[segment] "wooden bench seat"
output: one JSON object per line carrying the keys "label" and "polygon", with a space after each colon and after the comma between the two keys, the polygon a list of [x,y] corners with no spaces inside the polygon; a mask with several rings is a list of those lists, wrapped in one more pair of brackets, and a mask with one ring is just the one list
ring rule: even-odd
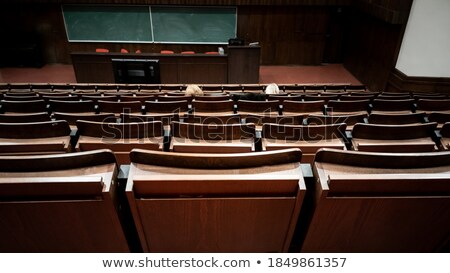
{"label": "wooden bench seat", "polygon": [[284,151],[230,154],[196,153],[168,153],[152,151],[133,150],[131,154],[132,161],[126,189],[127,196],[142,246],[145,252],[287,252],[292,238],[306,188],[304,182],[300,165],[301,152],[296,148]]}

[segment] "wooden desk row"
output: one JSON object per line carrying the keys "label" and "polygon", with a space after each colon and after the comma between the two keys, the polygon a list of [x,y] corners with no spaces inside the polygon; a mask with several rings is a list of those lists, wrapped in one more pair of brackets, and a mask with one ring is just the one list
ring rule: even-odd
{"label": "wooden desk row", "polygon": [[114,53],[76,52],[72,52],[71,55],[77,82],[82,83],[115,83],[112,59],[147,59],[158,60],[161,78],[160,82],[164,84],[184,84],[188,83],[205,84],[230,84],[253,83],[259,83],[260,50],[260,46],[228,46],[227,50],[227,54],[222,55],[216,54],[175,54],[141,53],[137,54],[133,53],[128,54]]}
{"label": "wooden desk row", "polygon": [[71,130],[67,121],[56,121],[29,123],[0,123],[0,154],[16,155],[23,154],[45,154],[92,150],[104,148],[114,150],[119,164],[126,164],[130,163],[129,152],[134,148],[138,148],[162,151],[196,153],[206,152],[213,153],[248,152],[283,149],[288,148],[298,148],[303,151],[303,163],[312,163],[316,153],[321,148],[334,148],[343,150],[352,149],[359,151],[394,152],[428,152],[449,149],[450,123],[446,123],[442,129],[436,134],[436,123],[397,125],[358,124],[354,125],[351,131],[346,131],[347,124],[343,123],[324,125],[290,125],[270,123],[265,123],[260,126],[256,126],[252,123],[240,124],[209,124],[189,123],[174,121],[167,125],[160,121],[154,121],[123,123],[106,123],[95,121],[76,120],[76,127]]}
{"label": "wooden desk row", "polygon": [[[450,152],[394,154],[345,151],[320,149],[312,166],[313,174],[310,178],[303,173],[304,167],[299,163],[302,155],[298,149],[253,153],[227,154],[206,154],[172,153],[136,149],[131,152],[131,165],[118,168],[112,151],[104,150],[56,155],[22,156],[0,156],[0,252],[226,252],[284,252],[290,251],[316,252],[446,252],[450,246]],[[295,248],[291,248],[295,232]]]}

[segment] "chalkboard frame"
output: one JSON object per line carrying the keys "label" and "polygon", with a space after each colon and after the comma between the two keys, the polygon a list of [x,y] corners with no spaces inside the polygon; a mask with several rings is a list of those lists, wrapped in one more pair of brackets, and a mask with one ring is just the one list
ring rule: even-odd
{"label": "chalkboard frame", "polygon": [[[65,4],[61,5],[61,9],[66,35],[68,42],[93,43],[99,42],[104,43],[132,43],[143,44],[147,43],[162,44],[227,44],[229,38],[234,38],[237,34],[237,28],[238,10],[236,6],[199,6],[179,5],[175,6],[161,5],[112,5],[90,4]],[[85,8],[90,6],[95,8],[102,7],[108,8],[111,7],[145,7],[148,9],[150,22],[150,27],[149,31],[150,33],[151,39],[145,40],[119,40],[85,39],[71,39],[68,29],[66,18],[64,12],[64,6],[76,6]],[[160,8],[160,7],[177,9],[178,8],[208,9],[216,9],[221,10],[230,9],[234,9],[234,37],[229,37],[224,41],[216,41],[218,42],[210,41],[185,41],[159,41],[155,40],[154,33],[154,28],[152,16],[152,7]]]}

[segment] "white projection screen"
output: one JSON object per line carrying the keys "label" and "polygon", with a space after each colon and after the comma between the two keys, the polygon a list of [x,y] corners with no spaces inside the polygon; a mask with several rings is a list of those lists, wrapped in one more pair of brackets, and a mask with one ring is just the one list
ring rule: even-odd
{"label": "white projection screen", "polygon": [[416,76],[421,77],[450,77],[450,0],[414,0],[412,6],[399,54],[396,65],[396,68],[408,76],[412,77]]}

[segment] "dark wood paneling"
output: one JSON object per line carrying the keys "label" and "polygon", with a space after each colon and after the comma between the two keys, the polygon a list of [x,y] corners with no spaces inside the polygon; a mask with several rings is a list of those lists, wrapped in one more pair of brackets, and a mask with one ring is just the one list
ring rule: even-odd
{"label": "dark wood paneling", "polygon": [[110,56],[98,54],[94,59],[91,55],[77,55],[72,57],[74,69],[77,81],[77,82],[100,83],[115,83],[114,77],[113,68]]}
{"label": "dark wood paneling", "polygon": [[409,91],[418,92],[443,93],[450,94],[450,78],[424,77],[410,77],[395,68],[390,75],[388,83],[385,91],[400,92],[411,92]]}
{"label": "dark wood paneling", "polygon": [[384,90],[391,72],[395,65],[403,33],[404,25],[390,24],[363,13],[361,13],[356,9],[354,9],[347,23],[344,44],[345,51],[344,54],[344,65],[356,78],[367,86],[372,91],[377,91]]}
{"label": "dark wood paneling", "polygon": [[161,83],[166,84],[194,83],[203,84],[225,84],[228,82],[227,75],[227,69],[228,65],[227,56],[199,54],[194,55],[172,54],[134,54],[104,53],[75,52],[71,54],[74,66],[77,82],[96,83],[115,83],[111,58],[121,58],[140,59],[144,58],[157,59],[160,61],[160,67]]}
{"label": "dark wood paneling", "polygon": [[354,5],[360,10],[385,22],[393,24],[406,24],[408,18],[409,12],[412,2],[412,0],[398,0],[394,1],[388,0],[354,0]]}
{"label": "dark wood paneling", "polygon": [[[229,5],[238,7],[238,21],[237,34],[247,42],[260,42],[262,50],[261,59],[261,64],[318,64],[322,62],[327,32],[329,28],[330,10],[336,10],[335,5],[348,5],[349,1],[336,0],[332,1],[277,1],[267,0],[263,1],[225,0],[206,0],[199,2],[195,1],[195,5]],[[108,48],[112,52],[119,52],[122,47],[134,53],[137,49],[147,53],[157,53],[164,49],[168,49],[177,52],[192,50],[196,52],[217,51],[218,45],[201,45],[185,44],[181,45],[169,44],[134,44],[112,43],[68,43],[61,11],[60,3],[66,3],[70,1],[27,1],[27,3],[42,3],[24,5],[16,4],[2,5],[0,22],[4,29],[12,27],[13,31],[19,35],[29,32],[36,33],[42,40],[44,60],[48,63],[70,63],[70,52],[89,51],[95,52],[95,48],[102,47]],[[90,3],[117,4],[149,4],[148,1],[111,1],[89,1]],[[178,1],[170,1],[172,5],[194,4],[192,0]],[[168,1],[152,1],[152,4],[167,4]],[[88,1],[77,1],[77,3],[84,3]]]}
{"label": "dark wood paneling", "polygon": [[247,42],[259,42],[261,46],[261,64],[320,64],[322,61],[328,27],[330,11],[328,7],[300,6],[293,7],[281,6],[240,6],[238,9],[238,36],[242,38]]}
{"label": "dark wood paneling", "polygon": [[261,47],[241,46],[229,46],[228,49],[228,83],[231,84],[259,83],[259,70],[260,66],[259,63]]}

